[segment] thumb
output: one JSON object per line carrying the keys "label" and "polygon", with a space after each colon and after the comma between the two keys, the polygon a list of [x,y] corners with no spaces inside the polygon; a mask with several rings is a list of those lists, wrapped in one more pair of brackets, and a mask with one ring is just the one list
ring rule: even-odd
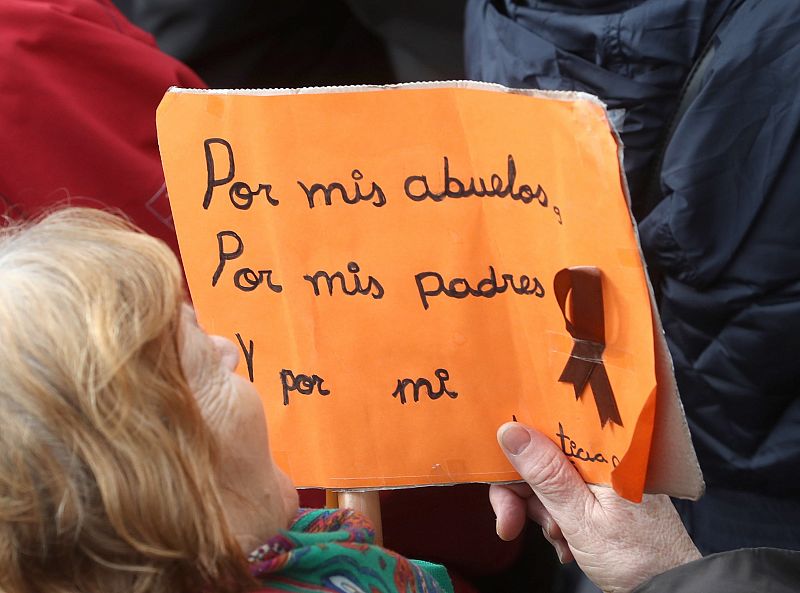
{"label": "thumb", "polygon": [[596,499],[573,466],[557,445],[542,434],[519,423],[511,422],[501,426],[497,433],[498,442],[509,460],[525,482],[527,482],[544,506],[563,529],[582,524],[586,514],[592,507]]}

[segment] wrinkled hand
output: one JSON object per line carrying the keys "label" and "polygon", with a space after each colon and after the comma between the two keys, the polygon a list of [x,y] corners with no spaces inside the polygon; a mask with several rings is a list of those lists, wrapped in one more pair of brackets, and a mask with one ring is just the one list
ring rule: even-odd
{"label": "wrinkled hand", "polygon": [[620,497],[611,488],[585,484],[573,466],[556,445],[541,433],[517,423],[507,423],[499,428],[498,440],[507,457],[527,484],[493,485],[490,490],[490,499],[497,518],[497,533],[504,540],[514,539],[520,534],[528,517],[541,525],[544,535],[554,547],[562,563],[576,561],[587,576],[604,591],[628,592],[651,577],[684,563],[700,558],[700,554],[688,535],[668,497],[663,495],[645,495],[641,504],[634,504]]}

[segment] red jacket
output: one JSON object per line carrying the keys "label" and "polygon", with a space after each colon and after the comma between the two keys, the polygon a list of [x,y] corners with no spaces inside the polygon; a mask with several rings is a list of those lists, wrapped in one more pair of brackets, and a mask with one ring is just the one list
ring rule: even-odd
{"label": "red jacket", "polygon": [[172,85],[200,87],[206,86],[189,68],[158,50],[151,36],[130,24],[108,0],[1,0],[0,5],[0,168],[0,214],[7,211],[16,216],[31,216],[50,206],[66,203],[119,208],[147,232],[166,241],[177,253],[177,248],[156,141],[155,110],[165,91]]}

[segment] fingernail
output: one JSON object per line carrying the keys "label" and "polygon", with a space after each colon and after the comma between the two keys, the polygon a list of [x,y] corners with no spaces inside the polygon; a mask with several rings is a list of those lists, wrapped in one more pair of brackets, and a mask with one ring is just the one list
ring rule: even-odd
{"label": "fingernail", "polygon": [[549,541],[553,540],[551,533],[552,526],[550,521],[544,520],[541,525],[542,531],[545,537]]}
{"label": "fingernail", "polygon": [[560,546],[556,545],[555,548],[559,561],[563,566],[564,562],[564,555],[562,550]]}
{"label": "fingernail", "polygon": [[504,449],[511,455],[519,455],[529,444],[531,439],[528,431],[521,426],[511,424],[501,435],[501,443]]}

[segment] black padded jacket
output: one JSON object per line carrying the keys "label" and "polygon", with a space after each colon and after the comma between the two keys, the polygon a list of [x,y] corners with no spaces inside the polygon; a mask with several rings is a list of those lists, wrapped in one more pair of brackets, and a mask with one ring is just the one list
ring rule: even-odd
{"label": "black padded jacket", "polygon": [[[800,2],[711,0],[562,0],[558,2],[515,0],[469,0],[465,34],[466,64],[469,77],[516,87],[587,91],[599,96],[619,117],[625,164],[634,213],[646,214],[649,181],[655,169],[656,207],[640,220],[640,236],[652,277],[658,280],[659,306],[693,440],[709,487],[729,488],[797,500],[800,517],[800,169]],[[713,52],[665,149],[661,148],[688,74],[706,47]],[[655,167],[661,153],[664,166]]]}

